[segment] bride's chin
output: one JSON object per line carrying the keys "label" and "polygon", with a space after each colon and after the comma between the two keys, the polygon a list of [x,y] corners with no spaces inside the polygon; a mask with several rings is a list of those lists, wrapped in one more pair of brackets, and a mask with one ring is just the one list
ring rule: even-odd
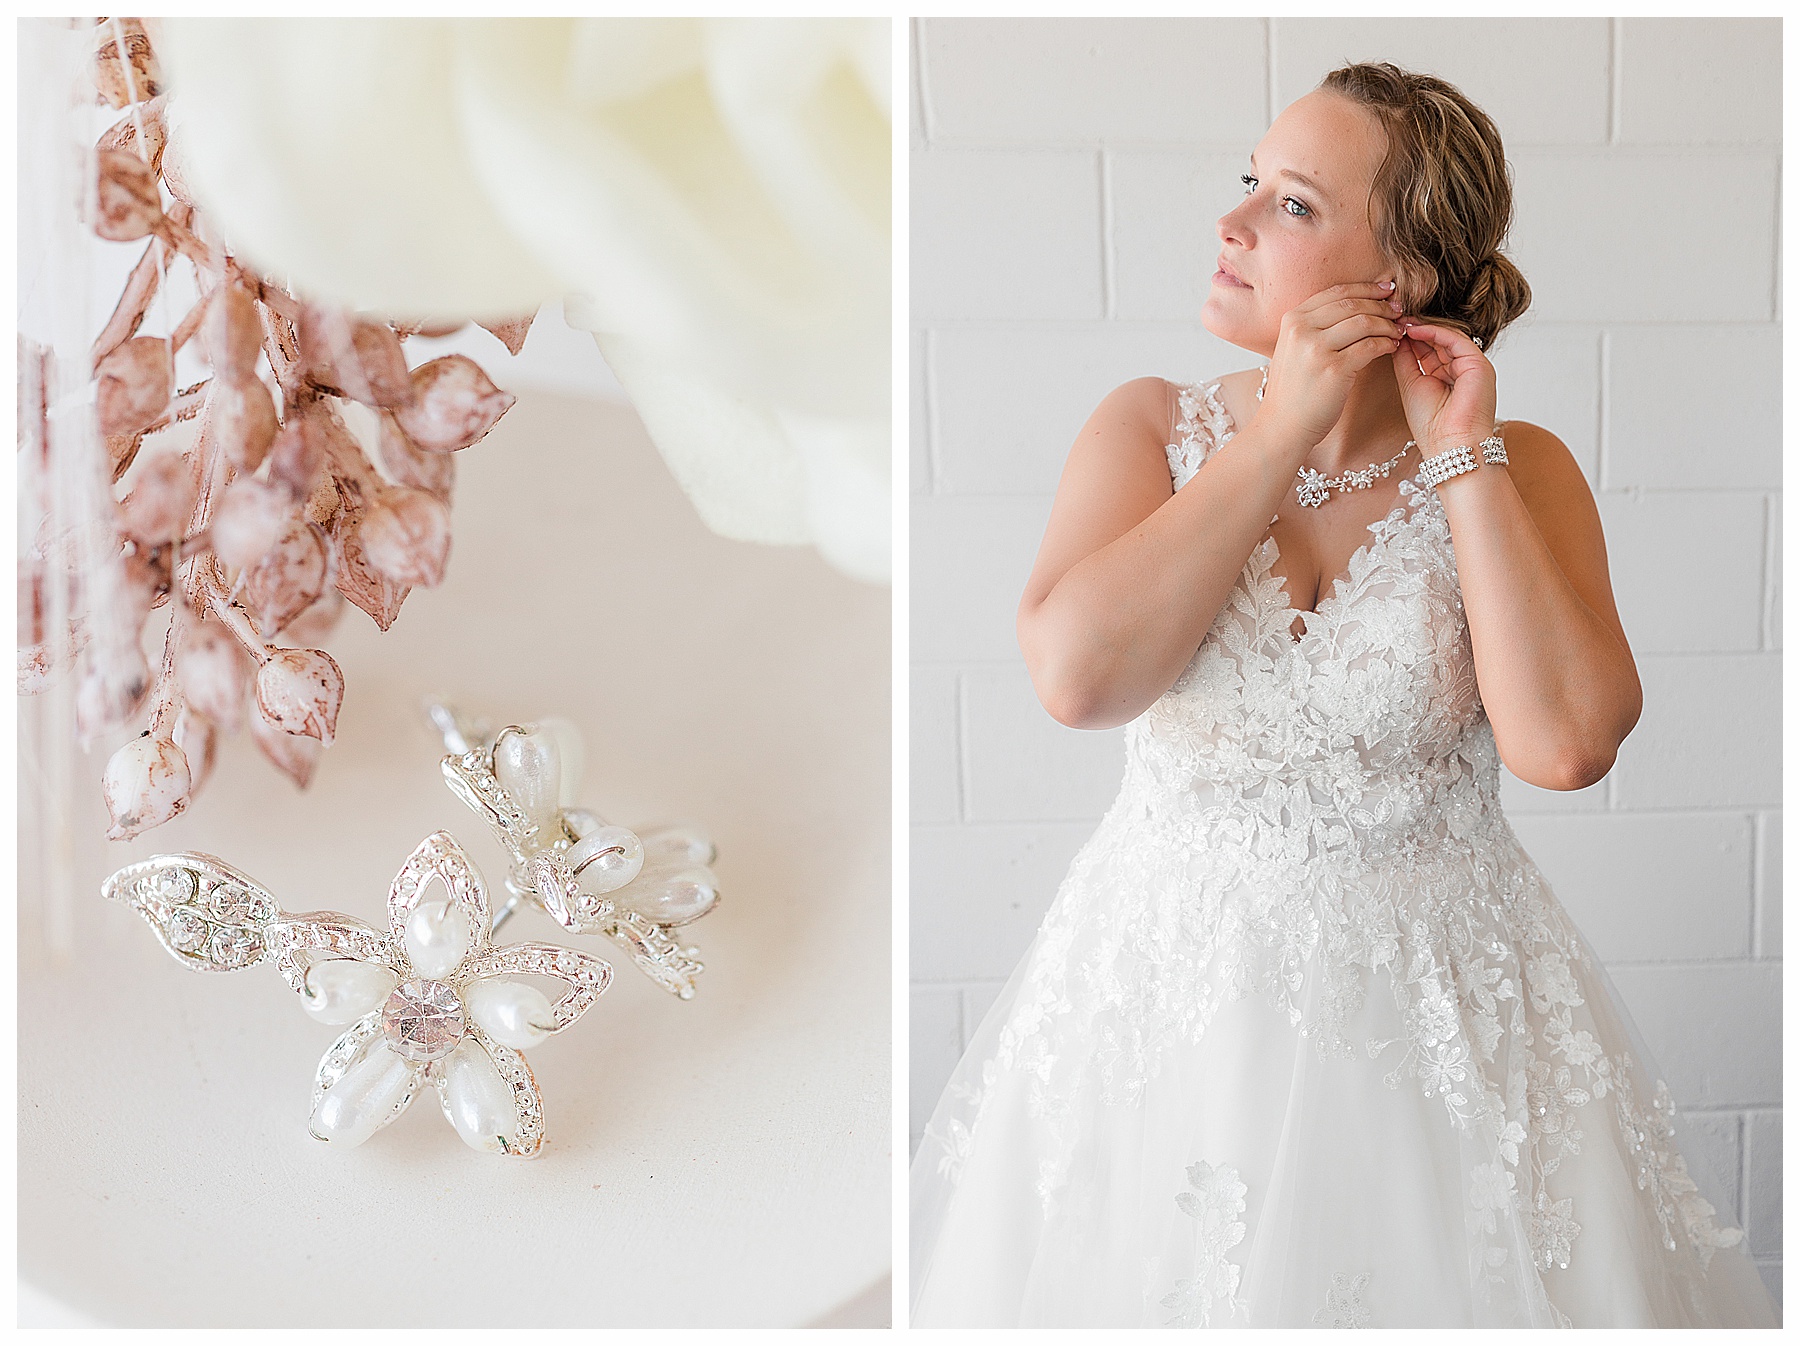
{"label": "bride's chin", "polygon": [[1278,333],[1261,331],[1218,311],[1218,307],[1210,297],[1203,305],[1200,314],[1201,325],[1211,334],[1228,343],[1265,358],[1272,354]]}

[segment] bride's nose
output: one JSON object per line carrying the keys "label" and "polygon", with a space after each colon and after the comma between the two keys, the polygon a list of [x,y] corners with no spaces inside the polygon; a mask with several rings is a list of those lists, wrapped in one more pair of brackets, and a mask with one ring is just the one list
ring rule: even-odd
{"label": "bride's nose", "polygon": [[1221,241],[1245,248],[1253,246],[1254,236],[1247,217],[1248,197],[1245,201],[1222,215],[1217,222],[1216,231]]}

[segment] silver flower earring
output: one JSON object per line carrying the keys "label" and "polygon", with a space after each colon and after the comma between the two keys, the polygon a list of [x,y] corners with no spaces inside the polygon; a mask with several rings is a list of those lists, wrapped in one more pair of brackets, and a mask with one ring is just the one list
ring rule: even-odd
{"label": "silver flower earring", "polygon": [[[125,867],[106,880],[101,893],[136,910],[178,962],[197,972],[235,972],[269,961],[302,998],[304,1010],[324,1024],[348,1027],[326,1053],[315,1075],[308,1128],[315,1138],[342,1146],[358,1145],[402,1114],[425,1084],[433,1085],[447,1120],[471,1148],[521,1159],[536,1156],[543,1140],[543,1113],[535,1079],[521,1051],[572,1025],[607,988],[611,965],[587,952],[540,943],[493,944],[490,900],[483,879],[453,837],[437,831],[415,848],[390,886],[385,931],[338,912],[287,913],[269,891],[216,857],[192,852],[164,855]],[[523,976],[538,976],[562,982],[568,989],[554,1004]]]}
{"label": "silver flower earring", "polygon": [[451,790],[487,823],[513,860],[506,882],[511,898],[495,919],[498,926],[522,901],[536,905],[571,933],[598,933],[626,951],[638,968],[669,992],[689,1000],[702,967],[695,948],[683,946],[673,932],[711,912],[720,896],[711,866],[716,850],[703,832],[687,826],[635,830],[609,824],[589,810],[573,805],[580,781],[583,753],[578,732],[563,720],[508,726],[492,736],[447,704],[433,702],[426,708],[449,750],[440,765]]}

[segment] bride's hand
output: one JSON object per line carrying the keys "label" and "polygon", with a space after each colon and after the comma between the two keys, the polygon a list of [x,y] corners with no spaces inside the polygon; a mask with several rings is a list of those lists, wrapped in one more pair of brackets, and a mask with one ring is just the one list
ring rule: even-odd
{"label": "bride's hand", "polygon": [[1375,360],[1396,351],[1400,341],[1399,308],[1392,289],[1376,281],[1333,286],[1296,305],[1283,315],[1257,420],[1275,426],[1307,451],[1320,442],[1338,421],[1358,374]]}
{"label": "bride's hand", "polygon": [[1426,457],[1457,445],[1473,446],[1494,432],[1496,409],[1496,376],[1492,365],[1471,337],[1451,327],[1402,321],[1405,338],[1393,354],[1396,375],[1412,435]]}

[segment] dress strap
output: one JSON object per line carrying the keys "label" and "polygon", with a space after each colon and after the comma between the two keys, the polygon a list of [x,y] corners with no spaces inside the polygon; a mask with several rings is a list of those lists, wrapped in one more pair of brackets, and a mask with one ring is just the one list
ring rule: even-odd
{"label": "dress strap", "polygon": [[1230,438],[1235,428],[1220,396],[1218,379],[1203,384],[1183,385],[1178,388],[1179,417],[1174,428],[1174,441],[1166,446],[1173,488],[1178,491],[1193,477],[1207,458]]}

